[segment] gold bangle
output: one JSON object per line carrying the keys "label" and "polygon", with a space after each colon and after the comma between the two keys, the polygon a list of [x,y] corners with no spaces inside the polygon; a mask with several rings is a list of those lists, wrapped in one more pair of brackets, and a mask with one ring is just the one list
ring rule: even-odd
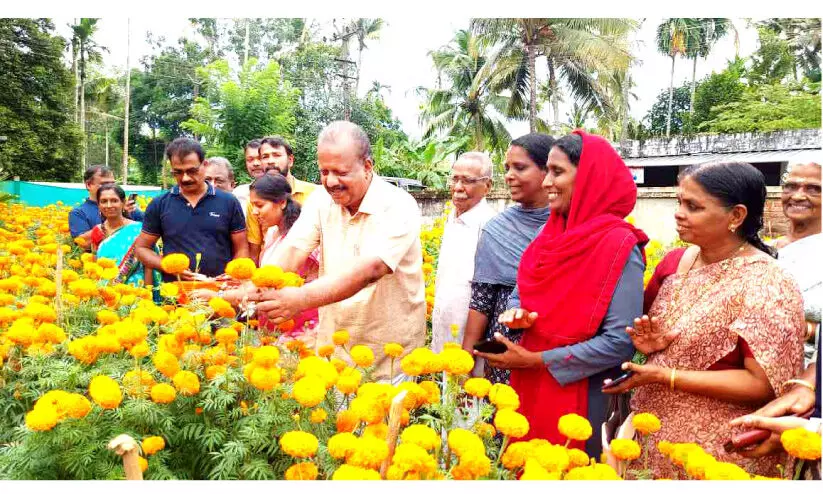
{"label": "gold bangle", "polygon": [[676,368],[672,368],[671,370],[670,377],[670,388],[671,390],[675,390],[675,386],[674,386],[676,374]]}
{"label": "gold bangle", "polygon": [[784,386],[791,384],[796,384],[807,388],[814,392],[816,391],[816,386],[802,379],[790,379],[790,380],[785,381]]}

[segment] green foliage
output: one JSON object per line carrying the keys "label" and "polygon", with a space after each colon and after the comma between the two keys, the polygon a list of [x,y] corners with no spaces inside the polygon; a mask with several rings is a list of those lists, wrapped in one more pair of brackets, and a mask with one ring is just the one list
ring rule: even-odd
{"label": "green foliage", "polygon": [[763,85],[775,84],[782,81],[788,77],[794,75],[795,60],[789,43],[772,30],[761,26],[758,30],[759,44],[757,51],[751,57],[752,65],[748,72],[748,78],[752,84]]}
{"label": "green foliage", "polygon": [[739,58],[729,63],[726,69],[718,73],[713,73],[700,82],[696,89],[692,125],[698,128],[701,123],[714,118],[716,112],[711,111],[713,107],[737,101],[741,98],[746,87],[743,81],[744,71],[744,60]]}
{"label": "green foliage", "polygon": [[192,108],[192,117],[180,126],[200,136],[213,153],[227,157],[234,165],[236,173],[241,181],[246,175],[245,167],[237,165],[244,162],[243,147],[250,139],[267,135],[278,134],[288,138],[292,137],[295,125],[294,111],[298,100],[298,92],[289,82],[282,79],[279,64],[272,62],[258,68],[256,59],[250,59],[236,78],[231,74],[227,60],[217,61],[198,71],[207,82],[206,96],[197,98]]}
{"label": "green foliage", "polygon": [[[659,93],[655,102],[645,117],[648,127],[649,133],[653,136],[665,136],[666,132],[666,124],[668,117],[669,90],[665,89]],[[671,135],[682,133],[684,127],[685,121],[688,117],[690,98],[690,84],[685,84],[674,89],[671,120]]]}
{"label": "green foliage", "polygon": [[785,84],[777,83],[749,88],[738,102],[727,103],[714,108],[717,117],[702,124],[700,128],[712,132],[728,133],[745,132],[767,132],[779,130],[819,128],[821,124],[821,112],[820,83],[806,83]]}
{"label": "green foliage", "polygon": [[0,170],[11,176],[18,175],[24,180],[45,180],[68,181],[80,177],[80,132],[72,120],[73,110],[71,105],[73,90],[72,77],[61,61],[66,41],[54,34],[54,25],[47,19],[2,18],[0,22],[0,71],[3,89],[0,93],[0,135],[7,136],[7,141],[0,143]]}

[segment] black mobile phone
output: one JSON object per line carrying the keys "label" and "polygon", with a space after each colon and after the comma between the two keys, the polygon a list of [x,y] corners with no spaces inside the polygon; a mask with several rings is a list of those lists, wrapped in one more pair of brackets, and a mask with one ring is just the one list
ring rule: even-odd
{"label": "black mobile phone", "polygon": [[625,381],[635,374],[630,370],[608,383],[603,385],[601,389],[607,389],[616,386]]}
{"label": "black mobile phone", "polygon": [[131,195],[130,193],[128,200],[131,201],[136,201],[138,194],[136,193],[132,193]]}
{"label": "black mobile phone", "polygon": [[506,345],[494,339],[488,339],[478,342],[472,347],[479,352],[483,353],[494,354],[500,354],[505,353],[507,349]]}

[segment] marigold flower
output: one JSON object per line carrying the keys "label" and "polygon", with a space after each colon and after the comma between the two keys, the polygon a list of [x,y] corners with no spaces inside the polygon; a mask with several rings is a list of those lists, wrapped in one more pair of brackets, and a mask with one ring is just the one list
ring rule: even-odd
{"label": "marigold flower", "polygon": [[441,398],[440,389],[438,385],[432,381],[422,381],[418,384],[422,389],[426,391],[427,395],[426,404],[432,404],[439,403]]}
{"label": "marigold flower", "polygon": [[150,436],[143,439],[141,446],[143,452],[145,456],[150,456],[164,449],[165,447],[165,442],[163,438],[159,436]]}
{"label": "marigold flower", "polygon": [[506,449],[501,458],[501,462],[505,468],[512,471],[522,467],[525,463],[527,458],[532,454],[532,445],[527,442],[517,442],[509,445]]}
{"label": "marigold flower", "polygon": [[141,472],[145,472],[148,468],[148,462],[145,457],[139,456],[138,459],[138,463],[141,470]]}
{"label": "marigold flower", "polygon": [[375,359],[374,353],[371,348],[365,345],[355,345],[350,349],[350,354],[355,364],[362,368],[366,368],[372,365]]}
{"label": "marigold flower", "polygon": [[353,410],[344,410],[339,412],[336,419],[336,428],[339,433],[352,432],[356,429],[360,422],[359,417]]}
{"label": "marigold flower", "polygon": [[570,463],[569,453],[565,447],[548,443],[548,441],[529,441],[533,448],[532,453],[532,457],[539,463],[541,467],[545,469],[549,472],[558,472],[566,470]]}
{"label": "marigold flower", "polygon": [[401,356],[404,350],[403,346],[396,343],[389,343],[384,345],[383,349],[385,354],[386,355],[392,358],[397,358]]}
{"label": "marigold flower", "polygon": [[319,378],[324,384],[327,390],[334,386],[339,378],[338,372],[333,364],[327,360],[314,355],[310,355],[303,356],[298,364],[297,370],[294,376],[296,380],[306,376],[313,376]]}
{"label": "marigold flower", "polygon": [[162,383],[152,386],[150,394],[151,394],[151,398],[155,403],[164,404],[171,403],[175,399],[176,395],[176,390],[170,384]]}
{"label": "marigold flower", "polygon": [[225,273],[233,278],[237,280],[250,280],[257,268],[254,262],[249,258],[237,258],[229,262],[225,267]]}
{"label": "marigold flower", "polygon": [[447,347],[440,353],[439,357],[445,364],[445,370],[448,374],[457,375],[464,375],[469,373],[474,367],[475,363],[471,354],[461,348]]}
{"label": "marigold flower", "polygon": [[205,372],[207,380],[212,380],[221,375],[226,373],[227,369],[225,365],[211,365],[206,368]]}
{"label": "marigold flower", "polygon": [[322,402],[326,394],[326,388],[322,380],[314,376],[305,376],[297,380],[293,386],[292,393],[294,398],[302,407],[310,408],[315,406]]}
{"label": "marigold flower", "polygon": [[108,376],[99,375],[93,378],[89,386],[89,394],[94,401],[104,409],[113,409],[118,407],[122,401],[122,394],[118,383]]}
{"label": "marigold flower", "polygon": [[251,280],[254,285],[259,288],[273,288],[278,289],[284,287],[284,271],[278,266],[270,265],[261,267],[255,270],[251,276]]}
{"label": "marigold flower", "polygon": [[642,434],[649,434],[654,433],[660,430],[661,426],[660,420],[654,415],[650,413],[640,413],[633,416],[632,423],[635,429],[639,431]]}
{"label": "marigold flower", "polygon": [[302,462],[291,466],[285,471],[285,480],[316,480],[319,472],[317,467],[314,463],[308,462]]}
{"label": "marigold flower", "polygon": [[97,319],[100,324],[105,325],[112,324],[120,320],[119,316],[114,312],[104,309],[97,312]]}
{"label": "marigold flower", "polygon": [[590,461],[588,454],[581,450],[576,448],[572,448],[567,450],[569,458],[569,468],[580,467],[589,465]]}
{"label": "marigold flower", "polygon": [[148,392],[155,383],[154,379],[150,373],[145,371],[130,370],[124,376],[122,382],[127,394],[131,396],[137,396],[142,394]]}
{"label": "marigold flower", "polygon": [[704,480],[705,476],[706,468],[715,463],[716,463],[716,459],[710,455],[700,450],[696,450],[687,454],[685,464],[684,466],[687,472],[693,479]]}
{"label": "marigold flower", "polygon": [[414,444],[428,451],[436,450],[440,448],[441,442],[440,436],[431,427],[421,424],[417,424],[407,427],[401,434],[400,438],[403,444]]}
{"label": "marigold flower", "polygon": [[159,293],[162,298],[178,299],[177,298],[179,295],[179,288],[176,284],[172,283],[161,283]]}
{"label": "marigold flower", "polygon": [[351,394],[355,393],[360,385],[362,378],[361,372],[356,369],[349,367],[347,367],[341,371],[336,386],[339,391],[344,394]]}
{"label": "marigold flower", "polygon": [[732,463],[715,461],[714,463],[710,464],[705,467],[705,480],[750,480],[751,476],[742,468]]}
{"label": "marigold flower", "polygon": [[173,253],[163,257],[161,261],[161,269],[166,273],[172,275],[178,275],[189,269],[190,261],[186,255],[181,253]]}
{"label": "marigold flower", "polygon": [[481,439],[476,434],[464,429],[454,429],[448,432],[448,443],[450,450],[460,457],[471,452],[485,454],[485,447]]}
{"label": "marigold flower", "polygon": [[487,396],[492,386],[491,382],[484,378],[469,378],[464,384],[464,389],[468,395],[474,396],[478,398],[483,398]]}
{"label": "marigold flower", "polygon": [[478,421],[473,425],[473,430],[476,434],[482,438],[490,438],[494,436],[497,432],[493,425],[489,424],[485,422]]}
{"label": "marigold flower", "polygon": [[549,471],[542,467],[537,460],[530,458],[524,461],[524,469],[523,473],[520,477],[520,480],[560,480],[560,471]]}
{"label": "marigold flower", "polygon": [[284,452],[295,458],[308,458],[314,456],[318,448],[319,443],[316,437],[312,434],[302,431],[289,431],[281,437],[279,443]]}
{"label": "marigold flower", "polygon": [[332,345],[323,345],[319,347],[317,351],[317,355],[320,357],[326,358],[330,356],[334,353],[334,346]]}
{"label": "marigold flower", "polygon": [[254,353],[253,360],[256,364],[265,367],[271,367],[277,364],[280,358],[280,352],[278,348],[274,346],[261,346]]}
{"label": "marigold flower", "polygon": [[484,453],[476,451],[471,451],[461,456],[457,467],[458,471],[462,471],[466,478],[475,479],[486,475],[490,472],[491,466],[491,461]]}
{"label": "marigold flower", "polygon": [[381,480],[380,473],[376,470],[363,468],[347,464],[343,464],[336,470],[332,476],[332,480]]}
{"label": "marigold flower", "polygon": [[674,450],[674,446],[671,442],[663,440],[657,443],[657,446],[659,450],[664,456],[668,457],[672,454]]}
{"label": "marigold flower", "polygon": [[256,366],[251,373],[248,381],[256,388],[263,391],[268,391],[279,385],[281,378],[281,373],[279,369],[274,367],[270,368]]}
{"label": "marigold flower", "polygon": [[621,460],[632,460],[636,459],[640,456],[641,450],[640,446],[636,441],[628,439],[613,439],[610,443],[610,448],[613,455]]}
{"label": "marigold flower", "polygon": [[328,441],[327,447],[330,455],[336,459],[343,459],[353,452],[357,444],[358,438],[350,432],[342,432],[332,436]]}
{"label": "marigold flower", "polygon": [[501,383],[497,383],[490,388],[488,396],[489,401],[497,407],[497,409],[510,409],[515,410],[519,408],[520,402],[519,397],[514,389],[510,386]]}
{"label": "marigold flower", "polygon": [[592,427],[587,419],[575,413],[563,415],[559,420],[558,427],[559,432],[570,440],[585,441],[591,437],[592,433]]}
{"label": "marigold flower", "polygon": [[388,445],[385,440],[373,437],[363,436],[358,440],[354,450],[347,458],[347,464],[369,469],[378,469],[382,463],[388,456]]}
{"label": "marigold flower", "polygon": [[788,430],[783,432],[780,437],[781,443],[786,451],[792,456],[799,459],[814,461],[821,459],[821,437],[820,435],[802,428]]}
{"label": "marigold flower", "polygon": [[50,430],[58,424],[58,415],[55,409],[50,407],[44,407],[44,408],[32,410],[26,414],[25,419],[26,426],[33,431],[46,431]]}
{"label": "marigold flower", "polygon": [[223,345],[229,345],[234,343],[238,340],[239,336],[235,330],[230,328],[219,328],[215,333],[214,337],[216,341]]}
{"label": "marigold flower", "polygon": [[495,428],[505,435],[514,438],[520,438],[526,435],[529,430],[529,423],[525,416],[510,409],[502,409],[497,412],[494,421]]}
{"label": "marigold flower", "polygon": [[345,330],[338,330],[333,333],[332,338],[335,345],[340,346],[344,346],[349,342],[350,338],[349,332]]}
{"label": "marigold flower", "polygon": [[374,424],[382,421],[384,417],[384,409],[377,400],[367,397],[361,397],[359,396],[351,401],[349,409],[355,413],[359,420],[368,424]]}
{"label": "marigold flower", "polygon": [[392,466],[396,467],[403,474],[410,472],[417,474],[426,474],[431,473],[437,470],[437,464],[434,458],[423,448],[415,443],[405,443],[398,445],[392,458]]}
{"label": "marigold flower", "polygon": [[164,350],[158,350],[155,354],[152,360],[156,369],[167,377],[172,378],[180,371],[179,361],[176,356]]}
{"label": "marigold flower", "polygon": [[172,379],[175,388],[183,395],[190,396],[199,393],[200,389],[200,383],[197,375],[189,371],[179,371]]}
{"label": "marigold flower", "polygon": [[232,319],[236,316],[236,312],[229,302],[219,297],[214,297],[209,300],[208,305],[218,316],[223,318]]}

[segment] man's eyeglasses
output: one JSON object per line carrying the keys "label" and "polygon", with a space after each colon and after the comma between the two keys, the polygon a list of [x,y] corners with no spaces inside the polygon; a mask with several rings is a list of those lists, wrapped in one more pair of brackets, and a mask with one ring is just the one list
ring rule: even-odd
{"label": "man's eyeglasses", "polygon": [[487,176],[477,177],[459,177],[449,176],[447,184],[450,186],[455,186],[459,183],[462,182],[464,185],[469,186],[479,183],[491,178]]}
{"label": "man's eyeglasses", "polygon": [[821,184],[813,184],[797,182],[792,181],[790,182],[785,182],[782,186],[782,193],[787,195],[795,193],[802,189],[806,192],[807,195],[817,197],[821,195]]}
{"label": "man's eyeglasses", "polygon": [[174,177],[181,177],[185,175],[193,176],[197,174],[201,170],[202,165],[199,166],[183,170],[176,169],[172,169],[171,172]]}

